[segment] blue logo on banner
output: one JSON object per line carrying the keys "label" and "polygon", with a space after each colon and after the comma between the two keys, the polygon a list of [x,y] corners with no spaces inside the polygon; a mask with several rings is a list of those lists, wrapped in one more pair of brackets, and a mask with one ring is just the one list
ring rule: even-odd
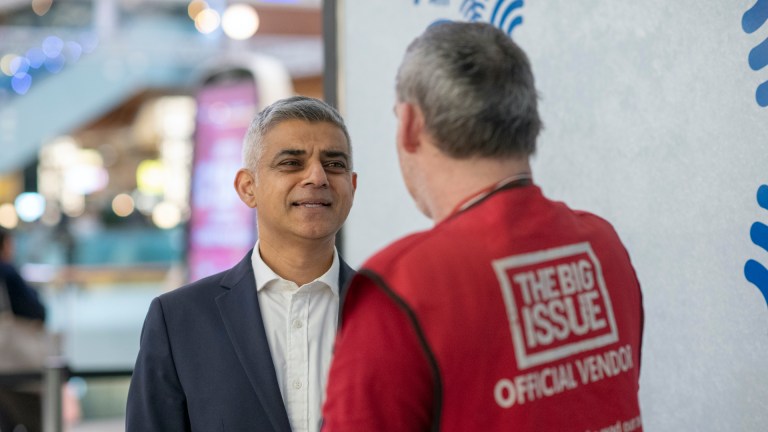
{"label": "blue logo on banner", "polygon": [[475,22],[482,18],[482,14],[485,9],[485,4],[483,1],[469,0],[464,0],[460,8],[460,12],[468,21]]}
{"label": "blue logo on banner", "polygon": [[523,7],[524,3],[523,0],[517,0],[513,1],[507,0],[498,0],[489,21],[493,25],[505,31],[509,35],[511,36],[513,29],[522,23],[523,19],[521,15],[514,15],[513,12]]}
{"label": "blue logo on banner", "polygon": [[[470,22],[487,22],[502,30],[511,36],[514,29],[523,22],[523,18],[518,12],[524,5],[524,0],[461,0],[458,10],[464,19]],[[449,0],[429,0],[429,4],[444,6],[449,6]],[[414,5],[419,5],[420,0],[414,0]],[[441,22],[446,20],[437,20],[436,23]]]}
{"label": "blue logo on banner", "polygon": [[[743,14],[742,21],[742,28],[746,33],[751,34],[760,28],[768,19],[768,0],[758,0],[753,7]],[[748,57],[749,65],[755,71],[759,70],[768,65],[768,38],[751,50]],[[768,106],[768,80],[758,86],[756,92],[756,101],[762,107]]]}
{"label": "blue logo on banner", "polygon": [[[765,266],[754,260],[748,260],[745,265],[744,270],[745,277],[750,282],[756,285],[763,295],[768,304],[768,271]],[[750,236],[753,243],[768,251],[768,226],[760,222],[755,222],[750,229]],[[758,188],[757,197],[758,205],[768,211],[768,185],[763,185]]]}
{"label": "blue logo on banner", "polygon": [[[745,12],[742,18],[742,28],[744,32],[750,34],[761,28],[768,19],[768,0],[758,0],[751,8]],[[768,304],[768,270],[763,264],[751,258],[745,263],[744,272],[745,278],[759,289]],[[768,38],[751,50],[748,57],[748,61],[750,68],[756,71],[761,69],[768,65]],[[768,251],[768,226],[761,222],[753,222],[750,231],[750,238],[754,244]],[[755,97],[758,104],[762,107],[768,106],[768,80],[757,86]],[[757,192],[757,203],[763,209],[768,210],[768,185],[761,185]]]}
{"label": "blue logo on banner", "polygon": [[[449,1],[450,0],[429,0],[429,3],[443,5],[447,5]],[[414,0],[414,4],[418,5],[420,0]]]}

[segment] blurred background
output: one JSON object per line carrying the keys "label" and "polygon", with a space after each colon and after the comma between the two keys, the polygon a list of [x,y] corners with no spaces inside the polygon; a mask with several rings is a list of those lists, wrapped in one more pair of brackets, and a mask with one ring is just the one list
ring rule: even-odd
{"label": "blurred background", "polygon": [[715,2],[703,9],[697,0],[632,2],[554,0],[545,2],[434,0],[0,0],[0,226],[12,229],[17,245],[15,264],[41,294],[48,311],[47,328],[62,336],[62,351],[69,373],[65,414],[78,414],[69,431],[122,431],[127,388],[147,307],[154,296],[233,264],[255,241],[253,213],[239,203],[231,184],[247,122],[264,104],[294,94],[322,97],[340,107],[354,141],[358,191],[340,243],[347,263],[357,268],[370,254],[404,234],[431,226],[412,203],[401,180],[394,146],[393,79],[406,45],[428,25],[439,19],[485,20],[511,33],[528,53],[542,98],[540,108],[545,127],[534,162],[535,179],[547,196],[599,214],[613,223],[629,250],[643,288],[646,317],[640,397],[647,430],[768,431],[768,401],[766,287],[745,273],[745,263],[768,263],[765,247],[750,233],[768,218],[761,192],[767,187],[766,117],[766,0]]}
{"label": "blurred background", "polygon": [[48,311],[47,328],[62,335],[62,353],[71,372],[68,385],[80,404],[80,419],[69,430],[122,430],[125,400],[144,315],[153,296],[234,264],[254,243],[254,213],[240,204],[230,184],[240,161],[240,142],[252,116],[270,101],[295,94],[323,98],[323,30],[321,0],[226,1],[217,0],[0,0],[0,226],[13,230],[16,246],[15,261],[22,274],[40,292]]}

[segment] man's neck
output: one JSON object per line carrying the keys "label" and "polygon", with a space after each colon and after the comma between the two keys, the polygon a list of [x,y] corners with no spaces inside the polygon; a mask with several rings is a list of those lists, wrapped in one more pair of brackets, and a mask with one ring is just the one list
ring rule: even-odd
{"label": "man's neck", "polygon": [[260,253],[262,259],[276,274],[301,286],[314,280],[323,275],[332,266],[335,247],[334,238],[319,240],[303,240],[298,242],[282,241],[276,241],[266,235],[259,238],[259,250],[253,252]]}
{"label": "man's neck", "polygon": [[532,173],[527,157],[503,159],[480,158],[464,159],[455,159],[446,156],[435,149],[434,153],[427,163],[427,169],[424,170],[425,178],[423,186],[429,201],[425,203],[429,210],[433,221],[437,224],[452,214],[462,203],[488,188],[510,177]]}

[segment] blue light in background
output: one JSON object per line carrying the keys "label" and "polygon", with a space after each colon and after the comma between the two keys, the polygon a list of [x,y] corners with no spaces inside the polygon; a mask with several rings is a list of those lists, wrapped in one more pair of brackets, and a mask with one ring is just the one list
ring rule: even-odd
{"label": "blue light in background", "polygon": [[41,194],[34,192],[25,192],[19,195],[18,195],[15,201],[15,206],[20,219],[26,222],[32,222],[40,218],[44,213],[46,204],[45,199]]}
{"label": "blue light in background", "polygon": [[50,35],[43,40],[40,46],[27,49],[26,53],[21,55],[11,55],[12,59],[3,73],[0,73],[0,96],[6,99],[16,95],[24,95],[29,91],[33,82],[44,76],[43,71],[53,74],[61,72],[67,64],[73,64],[79,61],[83,55],[93,52],[99,46],[99,39],[93,31],[86,31],[79,34],[76,41],[72,40],[66,41],[56,35]]}
{"label": "blue light in background", "polygon": [[99,40],[97,35],[91,32],[84,32],[79,36],[80,44],[84,53],[89,53],[96,49],[99,43]]}
{"label": "blue light in background", "polygon": [[27,93],[31,85],[32,81],[32,77],[25,72],[14,74],[11,80],[11,87],[17,94],[22,95]]}
{"label": "blue light in background", "polygon": [[72,41],[68,41],[65,45],[65,51],[67,59],[71,62],[75,62],[79,60],[83,51],[82,47],[79,43]]}
{"label": "blue light in background", "polygon": [[13,75],[21,74],[25,74],[28,72],[30,64],[28,58],[21,56],[17,56],[11,61],[10,66],[10,70]]}
{"label": "blue light in background", "polygon": [[55,74],[61,71],[63,68],[66,60],[63,55],[59,55],[53,58],[49,57],[47,58],[44,63],[45,68],[51,73]]}
{"label": "blue light in background", "polygon": [[40,68],[43,64],[45,60],[46,56],[41,48],[35,47],[30,49],[26,52],[26,56],[29,62],[30,66],[35,69]]}
{"label": "blue light in background", "polygon": [[54,58],[60,55],[62,50],[64,46],[64,42],[59,37],[53,36],[49,36],[44,40],[42,45],[42,49],[46,56],[50,58]]}

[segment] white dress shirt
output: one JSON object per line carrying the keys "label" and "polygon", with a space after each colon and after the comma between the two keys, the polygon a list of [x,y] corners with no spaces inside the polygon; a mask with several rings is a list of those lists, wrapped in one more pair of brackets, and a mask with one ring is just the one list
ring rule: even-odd
{"label": "white dress shirt", "polygon": [[321,419],[321,410],[336,332],[339,303],[339,282],[340,262],[335,249],[332,264],[326,273],[313,281],[299,287],[296,283],[283,279],[264,263],[260,255],[257,242],[252,255],[252,263],[255,275],[259,305],[283,401],[294,432],[312,432],[319,431]]}

